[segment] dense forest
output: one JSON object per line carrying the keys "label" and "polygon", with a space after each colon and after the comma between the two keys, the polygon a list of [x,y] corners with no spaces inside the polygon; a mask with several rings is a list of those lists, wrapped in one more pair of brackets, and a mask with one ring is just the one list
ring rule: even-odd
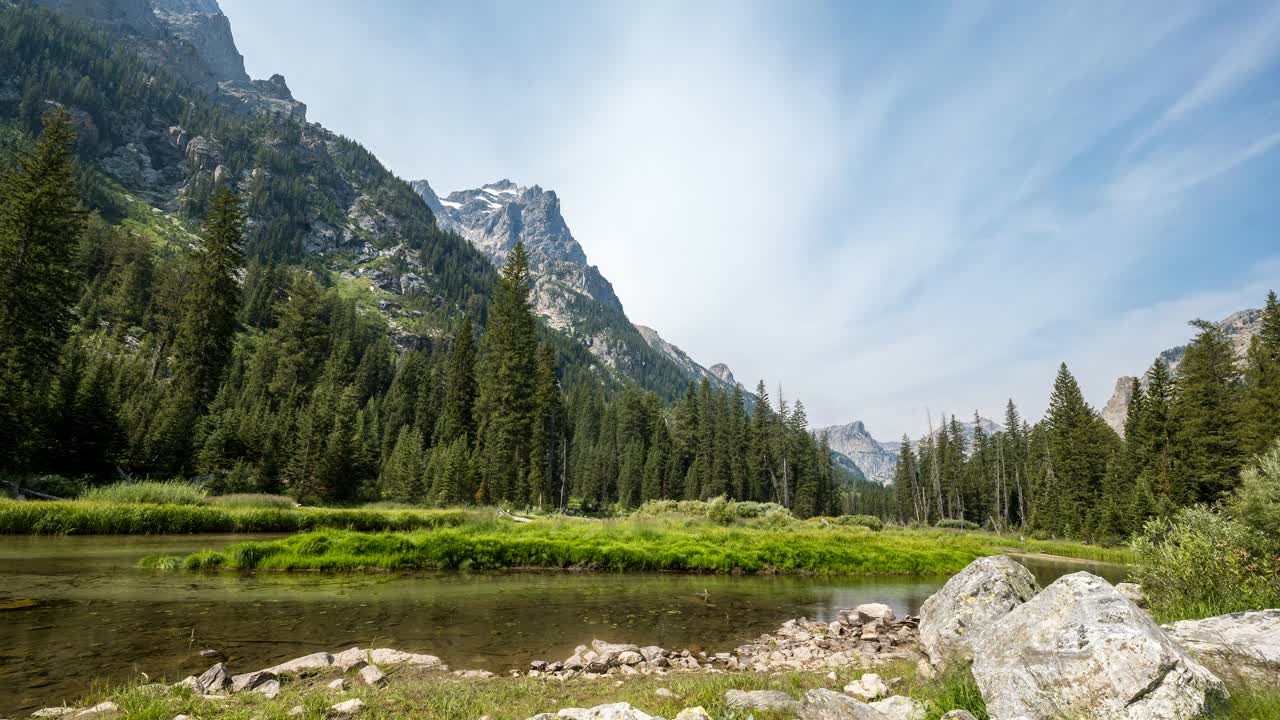
{"label": "dense forest", "polygon": [[915,446],[904,436],[894,483],[894,519],[905,522],[985,525],[996,528],[1026,527],[1043,533],[1108,541],[1126,538],[1151,517],[1172,515],[1178,508],[1218,502],[1237,487],[1244,466],[1280,438],[1280,305],[1273,291],[1266,299],[1261,332],[1253,338],[1243,365],[1236,360],[1229,342],[1213,323],[1193,321],[1197,331],[1174,378],[1164,360],[1157,359],[1141,381],[1135,380],[1122,440],[1084,400],[1079,386],[1064,363],[1058,371],[1045,417],[1033,426],[1021,418],[1013,401],[1008,401],[1003,429],[989,436],[978,423],[970,442],[956,419]]}

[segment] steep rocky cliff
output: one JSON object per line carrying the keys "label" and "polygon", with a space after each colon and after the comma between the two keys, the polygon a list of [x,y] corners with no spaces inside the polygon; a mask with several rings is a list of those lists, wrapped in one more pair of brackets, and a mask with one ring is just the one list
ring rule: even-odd
{"label": "steep rocky cliff", "polygon": [[816,429],[815,432],[820,435],[826,433],[831,449],[848,460],[867,479],[887,485],[892,483],[898,459],[896,452],[887,449],[867,432],[863,421],[854,421],[848,424],[830,426]]}

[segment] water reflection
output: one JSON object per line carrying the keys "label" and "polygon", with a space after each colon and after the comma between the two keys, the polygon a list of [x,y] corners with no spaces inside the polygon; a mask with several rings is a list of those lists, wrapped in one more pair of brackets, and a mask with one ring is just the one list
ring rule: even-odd
{"label": "water reflection", "polygon": [[[0,603],[29,597],[39,603],[28,609],[0,611],[0,711],[15,711],[77,699],[95,674],[121,681],[142,672],[172,680],[201,671],[209,664],[195,653],[209,647],[224,651],[233,670],[248,670],[318,650],[375,644],[437,654],[452,666],[500,671],[525,665],[533,658],[563,658],[592,637],[677,648],[725,650],[776,627],[781,621],[801,615],[829,621],[837,610],[866,602],[885,602],[899,614],[914,613],[946,577],[752,577],[538,573],[482,574],[194,574],[140,570],[135,563],[146,554],[182,554],[248,539],[244,536],[186,537],[0,538]],[[1044,584],[1063,573],[1098,567],[1027,558],[1026,563]]]}

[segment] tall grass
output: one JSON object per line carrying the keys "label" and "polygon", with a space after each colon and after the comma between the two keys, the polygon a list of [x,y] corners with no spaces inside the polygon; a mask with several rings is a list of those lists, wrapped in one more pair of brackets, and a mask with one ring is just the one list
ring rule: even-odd
{"label": "tall grass", "polygon": [[217,507],[205,505],[190,505],[72,501],[24,502],[0,499],[0,533],[56,535],[81,534],[169,534],[271,532],[303,532],[326,528],[338,528],[363,531],[408,530],[459,525],[472,519],[475,513],[463,510],[432,510],[390,511],[311,508],[252,507]]}
{"label": "tall grass", "polygon": [[91,488],[80,496],[83,501],[100,502],[169,505],[199,505],[204,503],[207,495],[204,490],[190,483],[174,480],[164,481],[121,482],[105,486]]}
{"label": "tall grass", "polygon": [[[182,559],[183,567],[287,570],[440,569],[574,568],[613,571],[667,571],[721,573],[792,573],[942,575],[957,572],[990,550],[979,541],[960,538],[946,544],[917,533],[875,533],[861,527],[807,527],[801,524],[787,529],[721,527],[706,521],[695,523],[655,520],[627,520],[586,523],[562,520],[545,520],[527,524],[473,523],[428,531],[372,534],[331,530],[302,534],[267,543],[247,543]],[[170,567],[178,563],[170,559],[150,561],[154,565]]]}
{"label": "tall grass", "polygon": [[286,496],[257,493],[236,493],[227,495],[213,496],[206,499],[208,505],[230,509],[265,508],[292,509],[298,506],[292,498]]}

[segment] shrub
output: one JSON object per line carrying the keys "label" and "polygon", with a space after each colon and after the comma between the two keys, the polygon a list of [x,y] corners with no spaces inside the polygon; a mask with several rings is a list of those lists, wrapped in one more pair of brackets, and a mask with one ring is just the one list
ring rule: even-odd
{"label": "shrub", "polygon": [[881,531],[884,527],[883,521],[878,517],[867,515],[842,515],[834,519],[837,524],[847,526],[859,526],[866,527],[875,531]]}
{"label": "shrub", "polygon": [[1156,617],[1164,621],[1273,607],[1280,603],[1280,559],[1268,551],[1269,539],[1241,522],[1204,506],[1181,509],[1172,519],[1160,518],[1149,520],[1131,542],[1131,548],[1142,562],[1132,570],[1133,579],[1143,586]]}
{"label": "shrub", "polygon": [[737,519],[734,503],[728,500],[723,496],[718,496],[707,503],[707,517],[713,522],[723,525],[728,525],[734,523]]}
{"label": "shrub", "polygon": [[259,493],[238,493],[236,494],[214,496],[207,498],[207,503],[214,506],[232,509],[255,508],[266,508],[293,509],[298,505],[291,497]]}
{"label": "shrub", "polygon": [[153,504],[198,505],[203,504],[207,496],[204,490],[192,484],[181,481],[143,481],[134,483],[124,482],[90,489],[81,496],[82,500],[131,504]]}
{"label": "shrub", "polygon": [[785,529],[795,523],[795,518],[789,511],[779,506],[778,508],[769,510],[761,519],[760,524],[769,529]]}
{"label": "shrub", "polygon": [[980,529],[980,526],[974,522],[961,519],[941,519],[935,525],[936,528],[945,529],[974,530]]}
{"label": "shrub", "polygon": [[1273,541],[1273,551],[1280,551],[1280,440],[1273,448],[1244,470],[1241,476],[1241,484],[1227,506],[1233,517],[1260,533],[1262,537]]}

